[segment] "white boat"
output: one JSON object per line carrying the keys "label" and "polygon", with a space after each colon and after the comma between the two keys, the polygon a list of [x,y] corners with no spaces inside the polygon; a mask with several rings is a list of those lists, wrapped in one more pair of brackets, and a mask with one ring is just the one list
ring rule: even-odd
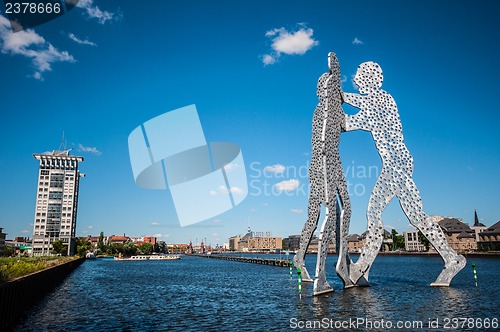
{"label": "white boat", "polygon": [[136,261],[157,260],[176,260],[180,259],[180,255],[136,255],[129,257],[125,258],[119,257],[114,257],[114,260],[125,261]]}

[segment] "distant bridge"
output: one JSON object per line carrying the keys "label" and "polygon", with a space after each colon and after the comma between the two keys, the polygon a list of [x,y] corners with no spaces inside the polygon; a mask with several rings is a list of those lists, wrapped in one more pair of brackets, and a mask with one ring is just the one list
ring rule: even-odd
{"label": "distant bridge", "polygon": [[277,259],[264,258],[254,257],[246,257],[230,256],[226,256],[218,254],[209,255],[203,254],[189,254],[189,256],[208,258],[223,260],[250,263],[257,264],[274,266],[283,267],[288,267],[291,260]]}

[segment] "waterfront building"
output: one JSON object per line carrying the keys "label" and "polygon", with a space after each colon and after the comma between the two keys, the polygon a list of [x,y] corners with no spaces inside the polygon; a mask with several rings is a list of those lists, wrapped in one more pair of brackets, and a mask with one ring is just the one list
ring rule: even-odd
{"label": "waterfront building", "polygon": [[419,231],[417,230],[413,230],[411,231],[407,231],[403,232],[405,245],[405,250],[409,252],[421,252],[426,251],[426,249],[424,245],[420,242],[419,237]]}
{"label": "waterfront building", "polygon": [[125,233],[124,236],[117,236],[113,235],[108,238],[108,244],[118,243],[125,244],[126,242],[131,240],[131,238],[126,236],[125,237]]}
{"label": "waterfront building", "polygon": [[[390,232],[385,229],[384,230],[383,237],[383,241],[381,246],[380,251],[389,251],[393,249],[393,241],[391,232]],[[364,246],[364,242],[366,238],[367,232],[368,231],[364,231],[359,237],[360,241],[359,248],[361,248]]]}
{"label": "waterfront building", "polygon": [[253,237],[249,239],[248,244],[248,250],[251,251],[278,251],[282,249],[282,238],[280,237]]}
{"label": "waterfront building", "polygon": [[484,251],[500,251],[500,220],[498,222],[479,233],[479,240],[478,244],[479,250]]}
{"label": "waterfront building", "polygon": [[480,240],[479,232],[480,233],[488,229],[488,227],[481,223],[479,221],[476,210],[475,208],[474,213],[474,225],[470,227],[474,232],[475,233],[476,241],[477,242],[481,241]]}
{"label": "waterfront building", "polygon": [[359,252],[364,245],[364,238],[357,234],[353,234],[348,236],[348,241],[347,239],[348,247],[348,251],[351,252]]}
{"label": "waterfront building", "polygon": [[[98,246],[99,240],[99,236],[93,236],[89,235],[83,239],[85,243],[86,242],[90,242],[92,247],[96,248]],[[106,243],[105,238],[103,238],[103,243]]]}
{"label": "waterfront building", "polygon": [[33,226],[33,232],[32,247],[34,256],[45,256],[52,255],[52,243],[56,241],[61,240],[66,247],[68,255],[73,255],[75,251],[75,239],[77,216],[79,185],[80,177],[86,176],[78,170],[78,165],[85,159],[80,156],[70,156],[70,150],[57,150],[40,154],[33,154],[33,157],[40,162],[38,177],[38,181],[35,214]]}
{"label": "waterfront building", "polygon": [[466,252],[473,251],[477,250],[477,246],[476,237],[473,230],[466,224],[455,218],[445,218],[438,222],[438,223],[442,229],[451,248],[458,252]]}
{"label": "waterfront building", "polygon": [[284,249],[288,250],[291,252],[296,252],[299,248],[301,235],[290,235],[289,237],[285,239],[285,245]]}
{"label": "waterfront building", "polygon": [[238,244],[238,251],[265,251],[274,252],[282,249],[282,237],[272,237],[270,232],[252,232],[249,225],[248,231],[244,236],[239,239]]}
{"label": "waterfront building", "polygon": [[0,227],[0,254],[3,254],[5,251],[5,245],[6,233],[3,233],[3,228]]}
{"label": "waterfront building", "polygon": [[144,235],[142,243],[143,242],[144,243],[149,243],[153,245],[153,246],[156,245],[157,241],[157,238],[152,236],[145,236]]}
{"label": "waterfront building", "polygon": [[229,250],[232,251],[238,251],[239,249],[239,248],[238,244],[243,235],[236,235],[238,236],[234,236],[230,238],[229,239]]}

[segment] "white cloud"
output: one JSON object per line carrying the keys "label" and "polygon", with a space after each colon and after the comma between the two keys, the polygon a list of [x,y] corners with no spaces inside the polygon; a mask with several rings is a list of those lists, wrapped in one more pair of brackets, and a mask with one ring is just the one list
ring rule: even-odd
{"label": "white cloud", "polygon": [[160,238],[162,237],[162,234],[161,233],[157,233],[153,235],[153,237]]}
{"label": "white cloud", "polygon": [[157,222],[151,222],[151,225],[155,226],[160,224]]}
{"label": "white cloud", "polygon": [[212,222],[217,223],[221,222],[221,219],[213,219]]}
{"label": "white cloud", "polygon": [[[240,188],[235,186],[231,186],[229,190],[232,194],[244,194],[244,193],[243,189]],[[228,193],[228,191],[227,187],[223,186],[221,186],[218,188],[220,192],[224,193]],[[212,190],[211,193],[212,195]]]}
{"label": "white cloud", "polygon": [[22,30],[14,34],[10,28],[10,21],[0,14],[0,49],[3,54],[20,55],[31,59],[32,63],[36,70],[32,77],[43,82],[43,72],[52,70],[52,63],[59,62],[68,62],[72,63],[76,60],[66,51],[60,51],[33,30]]}
{"label": "white cloud", "polygon": [[78,144],[78,151],[83,152],[87,152],[91,153],[95,155],[100,155],[103,153],[100,151],[95,147],[86,147],[81,144]]}
{"label": "white cloud", "polygon": [[277,164],[270,166],[266,166],[264,169],[265,172],[273,173],[277,174],[279,173],[283,173],[286,169],[287,168],[283,165],[279,164]]}
{"label": "white cloud", "polygon": [[352,42],[352,44],[357,45],[363,45],[364,43],[356,37],[355,38]]}
{"label": "white cloud", "polygon": [[108,11],[102,10],[97,6],[94,6],[93,2],[95,2],[92,0],[80,0],[77,5],[77,7],[79,7],[83,9],[89,18],[93,18],[97,19],[100,24],[104,24],[108,21],[119,18],[118,17],[115,12],[113,13]]}
{"label": "white cloud", "polygon": [[211,196],[213,196],[217,195],[217,192],[213,190],[209,190],[211,191],[209,192]]}
{"label": "white cloud", "polygon": [[30,231],[26,230],[21,230],[21,233],[27,233]]}
{"label": "white cloud", "polygon": [[291,209],[290,211],[294,213],[300,214],[304,212],[304,210],[302,209]]}
{"label": "white cloud", "polygon": [[89,229],[92,229],[94,227],[92,226],[88,226]]}
{"label": "white cloud", "polygon": [[86,45],[88,45],[96,47],[97,45],[96,43],[92,42],[87,39],[83,40],[79,38],[72,33],[69,33],[68,36],[69,38],[79,44]]}
{"label": "white cloud", "polygon": [[272,47],[272,53],[261,56],[264,65],[270,65],[276,63],[281,54],[294,55],[302,55],[320,43],[313,38],[313,29],[307,28],[304,24],[300,24],[298,31],[289,31],[284,28],[276,28],[266,32],[265,36],[272,40],[271,49]]}
{"label": "white cloud", "polygon": [[290,179],[292,180],[286,180],[275,184],[275,188],[280,192],[285,191],[292,191],[298,188],[300,184],[300,182],[299,181],[295,179]]}
{"label": "white cloud", "polygon": [[341,81],[339,82],[343,83],[347,82],[347,76],[346,75],[342,75]]}
{"label": "white cloud", "polygon": [[277,60],[272,55],[266,54],[262,56],[262,61],[264,64],[265,65],[269,65],[274,64]]}
{"label": "white cloud", "polygon": [[387,229],[391,229],[391,230],[396,228],[394,227],[393,226],[388,224],[389,225],[385,225],[386,230]]}

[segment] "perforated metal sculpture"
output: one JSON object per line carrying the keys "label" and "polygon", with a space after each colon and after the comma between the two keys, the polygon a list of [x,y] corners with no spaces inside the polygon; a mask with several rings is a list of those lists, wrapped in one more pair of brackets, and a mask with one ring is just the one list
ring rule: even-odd
{"label": "perforated metal sculpture", "polygon": [[[321,204],[326,207],[326,215],[320,231],[316,270],[316,277],[314,281],[314,295],[329,292],[333,290],[326,280],[325,263],[329,244],[334,238],[339,257],[336,267],[337,273],[344,283],[345,287],[352,286],[349,276],[349,260],[347,248],[347,239],[351,212],[348,192],[344,174],[341,164],[338,146],[345,119],[345,115],[341,107],[342,99],[342,92],[340,84],[340,68],[335,53],[329,53],[328,60],[329,72],[322,75],[318,81],[317,93],[319,101],[313,115],[312,138],[312,155],[309,176],[310,187],[308,207],[308,219],[302,231],[300,246],[294,258],[294,267],[302,269],[302,281],[312,281],[304,263],[304,258],[319,220]],[[340,199],[341,211],[337,200],[337,194]]]}
{"label": "perforated metal sculpture", "polygon": [[383,239],[382,213],[393,198],[397,197],[404,212],[412,225],[418,228],[438,252],[444,261],[445,267],[436,280],[431,286],[448,286],[453,278],[466,264],[465,258],[454,251],[448,244],[444,234],[439,225],[431,220],[423,211],[422,202],[419,192],[412,178],[413,170],[413,159],[404,142],[401,123],[396,103],[390,94],[381,89],[383,78],[383,74],[379,65],[374,62],[365,62],[359,66],[353,82],[358,86],[360,94],[344,93],[344,101],[360,110],[356,115],[346,116],[346,122],[345,126],[347,131],[360,129],[371,132],[382,161],[382,170],[372,191],[367,210],[367,216],[368,224],[365,243],[358,261],[350,264],[350,278],[353,283],[360,285],[367,283],[369,270],[381,246]]}

